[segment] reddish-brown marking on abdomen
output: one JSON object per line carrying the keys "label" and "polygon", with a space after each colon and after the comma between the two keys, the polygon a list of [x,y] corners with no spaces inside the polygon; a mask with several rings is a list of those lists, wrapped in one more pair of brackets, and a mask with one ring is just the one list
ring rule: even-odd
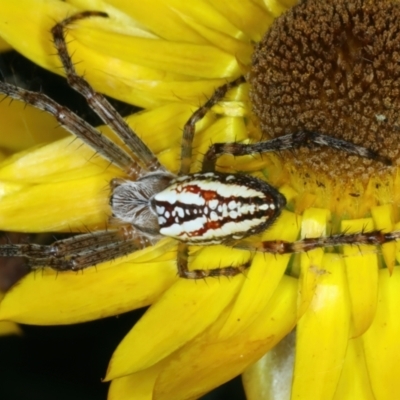
{"label": "reddish-brown marking on abdomen", "polygon": [[209,201],[214,199],[218,197],[219,197],[215,191],[203,190],[201,190],[202,197],[206,200],[204,201]]}

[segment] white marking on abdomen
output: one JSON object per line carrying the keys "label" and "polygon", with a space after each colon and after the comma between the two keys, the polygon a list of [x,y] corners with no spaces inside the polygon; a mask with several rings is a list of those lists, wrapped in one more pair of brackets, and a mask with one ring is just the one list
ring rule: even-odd
{"label": "white marking on abdomen", "polygon": [[155,201],[160,202],[166,202],[170,204],[175,204],[176,202],[180,202],[184,204],[190,204],[194,205],[199,206],[205,205],[205,200],[201,195],[194,193],[182,191],[177,193],[175,185],[170,187],[159,193],[154,196]]}

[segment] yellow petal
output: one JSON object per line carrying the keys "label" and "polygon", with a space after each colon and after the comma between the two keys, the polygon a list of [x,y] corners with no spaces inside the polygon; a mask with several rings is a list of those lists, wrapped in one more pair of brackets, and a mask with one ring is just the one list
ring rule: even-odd
{"label": "yellow petal", "polygon": [[362,342],[360,338],[349,340],[349,341],[342,371],[337,389],[333,400],[353,400],[357,399],[368,400],[376,400],[377,398],[372,390],[369,376],[369,372],[366,365]]}
{"label": "yellow petal", "polygon": [[137,373],[114,379],[111,383],[110,386],[107,400],[154,400],[153,393],[155,382],[164,365],[162,362],[152,367],[142,371],[136,372]]}
{"label": "yellow petal", "polygon": [[153,396],[159,400],[178,399],[190,399],[199,397],[213,388],[239,374],[247,367],[258,359],[281,340],[294,326],[296,319],[295,307],[297,292],[297,280],[284,276],[276,291],[259,316],[257,320],[241,333],[228,339],[219,339],[219,332],[224,323],[224,315],[208,330],[174,354],[157,379]]}
{"label": "yellow petal", "polygon": [[[106,2],[114,6],[107,9],[103,6],[103,10],[108,11],[114,7],[120,12],[130,16],[132,20],[140,21],[141,25],[146,26],[149,32],[153,32],[160,37],[171,41],[181,41],[205,43],[204,39],[190,28],[190,24],[186,23],[180,14],[180,11],[184,16],[190,10],[180,1],[178,7],[172,4],[174,2],[156,0],[141,4],[124,0],[113,0]],[[208,5],[201,2],[195,1],[192,13],[202,13]],[[87,8],[88,1],[84,0],[74,0],[70,2],[83,8]],[[105,2],[96,2],[96,6],[100,5]]]}
{"label": "yellow petal", "polygon": [[[259,253],[255,255],[243,286],[224,326],[219,333],[219,340],[226,339],[239,334],[251,324],[255,320],[259,318],[259,313],[264,311],[265,306],[278,287],[289,262],[290,255],[279,255]],[[278,223],[272,226],[262,237],[263,240],[275,240],[279,238],[281,240],[293,241],[297,238],[300,226],[299,221],[296,215],[285,211],[280,218]]]}
{"label": "yellow petal", "polygon": [[320,275],[313,300],[306,312],[298,322],[297,329],[296,354],[292,395],[292,399],[330,399],[335,392],[340,376],[348,341],[350,325],[350,313],[349,300],[346,285],[344,262],[340,256],[333,254],[325,254],[322,265],[326,272]]}
{"label": "yellow petal", "polygon": [[[323,267],[323,261],[324,253],[323,249],[317,249],[300,255],[300,273],[299,286],[298,315],[299,319],[306,311],[314,297],[317,286],[321,276],[325,274],[326,272]],[[327,227],[330,217],[330,211],[326,209],[308,208],[303,214],[301,222],[301,239],[326,235]],[[294,273],[297,271],[291,271]]]}
{"label": "yellow petal", "polygon": [[109,399],[127,400],[132,399],[149,400],[154,399],[163,400],[172,399],[179,400],[197,398],[214,387],[238,374],[250,364],[255,361],[276,344],[292,329],[296,318],[294,310],[296,300],[297,284],[295,279],[284,276],[274,295],[259,315],[258,320],[251,324],[241,334],[233,336],[227,340],[219,340],[219,332],[225,322],[226,317],[230,311],[230,307],[221,315],[218,321],[191,342],[159,363],[148,369],[113,381],[110,388]]}
{"label": "yellow petal", "polygon": [[73,179],[85,178],[103,173],[108,169],[110,174],[121,175],[121,171],[113,167],[110,168],[109,163],[101,158],[95,156],[95,152],[80,141],[70,136],[66,138],[35,149],[31,149],[17,153],[5,160],[0,166],[0,180],[5,181],[25,183],[27,186],[42,183],[60,182]]}
{"label": "yellow petal", "polygon": [[[5,230],[28,232],[60,232],[93,230],[105,228],[107,223],[107,216],[110,215],[108,195],[109,188],[107,183],[117,175],[113,173],[105,173],[87,178],[71,180],[70,181],[26,186],[19,191],[2,199],[0,206],[0,226]],[[30,215],[26,211],[29,204]]]}
{"label": "yellow petal", "polygon": [[[201,332],[214,322],[236,294],[244,280],[244,276],[238,276],[231,280],[221,280],[194,281],[181,279],[166,292],[146,313],[119,345],[112,357],[106,379],[108,380],[150,367],[157,362],[182,346]],[[150,342],[147,337],[150,331],[153,334]],[[177,318],[171,318],[174,314]],[[135,353],[135,357],[130,356]]]}
{"label": "yellow petal", "polygon": [[278,0],[264,0],[264,2],[268,10],[275,15],[275,17],[279,16],[280,14],[287,10],[288,7],[291,7],[297,3],[296,1],[290,0],[286,0],[282,1]]}
{"label": "yellow petal", "polygon": [[6,294],[0,305],[0,320],[6,320],[38,325],[69,324],[96,319],[118,314],[151,304],[156,299],[177,279],[176,268],[176,244],[169,240],[164,240],[155,246],[132,254],[123,258],[87,269],[80,273],[68,272],[58,273],[49,269],[33,272],[26,276]]}
{"label": "yellow petal", "polygon": [[[47,68],[54,69],[57,64],[57,59],[54,55],[54,49],[50,34],[50,30],[55,21],[61,20],[67,16],[74,13],[78,10],[62,1],[30,0],[22,0],[18,2],[3,2],[2,5],[0,23],[0,36],[18,51],[27,56],[42,66]],[[25,27],[22,33],[21,26]],[[16,20],[19,15],[19,21]]]}
{"label": "yellow petal", "polygon": [[[92,54],[87,54],[88,49],[101,49],[101,53],[96,53],[98,60],[104,59],[110,68],[112,61],[118,60],[119,64],[128,70],[129,64],[137,65],[152,69],[159,69],[162,65],[162,69],[168,72],[195,77],[200,77],[211,79],[240,75],[240,71],[235,57],[213,46],[205,44],[195,44],[128,36],[110,31],[95,30],[82,27],[75,30],[69,30],[70,34],[79,42],[80,46],[74,49],[72,45],[70,53],[74,55],[74,59],[88,58]],[[103,81],[107,80],[103,71]],[[96,57],[93,62],[98,63]]]}
{"label": "yellow petal", "polygon": [[398,371],[400,348],[400,319],[398,316],[398,310],[400,302],[400,267],[395,267],[391,277],[387,269],[379,271],[378,305],[373,323],[368,330],[363,336],[364,349],[366,362],[371,382],[372,390],[376,399],[393,399],[397,397],[400,392],[400,388],[397,371]]}
{"label": "yellow petal", "polygon": [[[352,316],[352,330],[351,337],[357,337],[363,334],[368,328],[374,319],[377,303],[378,279],[378,256],[376,246],[349,246],[343,246],[343,251],[348,283]],[[341,228],[342,232],[353,233],[364,231],[370,231],[375,227],[371,218],[365,218],[365,219],[342,221]]]}
{"label": "yellow petal", "polygon": [[57,140],[67,135],[66,131],[57,125],[56,121],[52,117],[33,107],[28,106],[18,101],[9,101],[0,99],[0,120],[8,122],[2,124],[0,134],[0,147],[10,152],[16,152],[41,143]]}
{"label": "yellow petal", "polygon": [[229,0],[221,0],[212,3],[214,7],[220,11],[227,19],[234,22],[235,26],[239,27],[246,35],[250,37],[253,42],[258,42],[271,24],[275,16],[272,15],[265,7],[264,3],[257,4],[257,2],[247,1],[233,2]]}
{"label": "yellow petal", "polygon": [[[69,51],[73,56],[78,72],[84,75],[97,90],[131,103],[147,107],[154,107],[168,101],[186,99],[197,104],[198,98],[204,95],[210,96],[216,87],[226,80],[239,75],[240,71],[235,54],[231,54],[210,44],[200,35],[194,32],[187,23],[182,21],[184,29],[194,33],[191,43],[182,41],[182,37],[189,39],[189,36],[177,33],[179,39],[175,42],[157,38],[149,31],[141,31],[126,14],[107,9],[111,14],[111,18],[106,19],[97,17],[75,23],[68,28]],[[40,65],[57,73],[61,73],[59,60],[54,54],[50,31],[55,21],[59,21],[79,10],[62,2],[51,2],[31,0],[21,0],[17,6],[11,3],[4,7],[0,21],[0,35],[20,52]],[[153,8],[163,7],[152,2],[140,4],[140,13],[145,13],[151,18],[163,18],[163,27],[167,20],[159,9],[155,13]],[[21,32],[16,27],[24,23],[24,40],[21,40]],[[20,10],[22,7],[25,11],[21,22]]]}
{"label": "yellow petal", "polygon": [[324,255],[323,249],[316,249],[314,250],[300,255],[300,265],[301,271],[299,281],[298,317],[300,317],[305,313],[313,299],[320,277],[326,273],[323,267],[322,267]]}

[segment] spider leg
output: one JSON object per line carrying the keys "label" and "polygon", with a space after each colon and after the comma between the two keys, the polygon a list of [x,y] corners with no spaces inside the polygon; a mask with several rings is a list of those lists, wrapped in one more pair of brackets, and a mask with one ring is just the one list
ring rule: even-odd
{"label": "spider leg", "polygon": [[224,154],[230,154],[234,156],[239,156],[264,153],[269,152],[278,152],[284,150],[292,149],[311,144],[316,144],[344,151],[350,154],[354,154],[360,157],[367,158],[381,162],[386,165],[390,165],[393,163],[389,159],[380,155],[374,151],[347,141],[315,132],[304,131],[300,131],[295,133],[286,135],[269,140],[252,144],[228,143],[215,143],[210,146],[204,157],[203,163],[202,172],[210,172],[215,171],[216,162],[217,158]]}
{"label": "spider leg", "polygon": [[232,247],[245,250],[277,254],[286,254],[306,252],[319,248],[334,247],[346,245],[353,245],[357,246],[362,245],[371,245],[380,246],[386,243],[392,242],[400,239],[400,231],[396,231],[385,233],[375,230],[377,231],[366,232],[362,232],[351,234],[338,234],[330,236],[313,238],[306,238],[295,242],[275,241],[264,241],[257,243],[252,243],[246,240],[234,243],[229,243]]}
{"label": "spider leg", "polygon": [[241,266],[233,266],[217,268],[209,269],[202,269],[188,270],[188,247],[185,243],[181,242],[178,245],[178,257],[177,261],[178,269],[178,273],[179,277],[187,279],[203,279],[209,277],[218,277],[222,276],[231,277],[242,273],[250,267],[250,262],[245,264]]}
{"label": "spider leg", "polygon": [[104,17],[108,17],[107,13],[94,11],[86,11],[74,15],[58,23],[52,28],[51,32],[53,36],[54,44],[63,66],[67,80],[70,86],[82,95],[90,106],[107,125],[111,127],[114,131],[133,153],[139,163],[148,171],[165,170],[161,165],[156,157],[152,152],[130,127],[103,95],[95,91],[83,77],[78,75],[68,52],[65,36],[66,27],[72,23],[79,20],[95,16]]}
{"label": "spider leg", "polygon": [[44,266],[47,266],[59,271],[71,270],[75,271],[79,270],[126,255],[154,244],[148,238],[137,233],[133,227],[129,226],[121,226],[118,230],[102,231],[84,234],[56,241],[52,244],[48,245],[41,245],[28,243],[16,244],[6,244],[0,246],[0,257],[12,257],[17,256],[27,258],[27,266],[31,269],[38,269]]}
{"label": "spider leg", "polygon": [[[318,248],[335,247],[346,245],[368,245],[381,246],[386,243],[392,242],[400,239],[400,231],[385,233],[378,231],[362,232],[351,234],[340,234],[324,237],[312,238],[308,238],[294,242],[287,242],[278,240],[272,241],[263,241],[256,243],[245,240],[237,242],[225,242],[224,244],[238,249],[259,252],[277,254],[287,254],[307,252]],[[178,275],[183,278],[190,279],[203,279],[207,277],[212,277],[225,276],[230,277],[244,272],[250,265],[250,263],[242,266],[234,267],[227,267],[204,270],[200,269],[188,271],[188,263],[187,248],[184,242],[178,245]]]}
{"label": "spider leg", "polygon": [[195,124],[204,117],[209,110],[217,103],[222,100],[228,91],[237,86],[245,82],[245,78],[242,76],[232,81],[225,84],[216,89],[212,96],[199,108],[194,112],[185,124],[183,130],[181,153],[181,165],[179,175],[186,175],[190,173],[190,168],[192,156],[192,145],[195,132]]}
{"label": "spider leg", "polygon": [[67,108],[60,105],[44,94],[39,92],[34,92],[0,81],[0,92],[9,97],[23,102],[43,111],[47,112],[55,117],[60,124],[71,133],[83,141],[106,159],[115,164],[132,175],[142,175],[140,166],[134,163],[131,156],[105,136],[98,131],[80,117]]}

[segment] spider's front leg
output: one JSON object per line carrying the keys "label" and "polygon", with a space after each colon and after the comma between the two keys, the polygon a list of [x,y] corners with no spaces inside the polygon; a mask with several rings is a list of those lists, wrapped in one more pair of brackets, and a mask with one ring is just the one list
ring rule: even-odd
{"label": "spider's front leg", "polygon": [[[85,11],[71,16],[58,23],[52,28],[51,32],[53,36],[54,44],[63,66],[67,80],[70,86],[84,97],[89,105],[97,114],[120,138],[123,142],[131,151],[137,162],[147,171],[165,171],[164,167],[161,165],[156,157],[148,147],[130,127],[122,117],[102,94],[96,92],[83,76],[78,75],[67,48],[65,33],[67,27],[77,21],[93,17],[99,17],[108,18],[107,14],[103,12],[93,11]],[[129,172],[129,168],[125,166],[124,169]]]}
{"label": "spider's front leg", "polygon": [[246,82],[244,77],[240,75],[240,77],[217,88],[211,97],[199,108],[195,111],[184,125],[181,148],[181,165],[179,175],[185,175],[189,174],[192,160],[192,148],[195,131],[195,124],[205,116],[211,109],[215,105],[224,98],[228,91]]}
{"label": "spider's front leg", "polygon": [[146,171],[164,170],[155,156],[141,140],[136,133],[132,131],[125,121],[105,98],[94,90],[84,78],[77,75],[66,45],[64,32],[67,26],[76,21],[90,17],[108,17],[105,13],[94,11],[87,11],[72,16],[56,24],[52,29],[54,44],[60,57],[70,85],[85,97],[88,103],[104,122],[110,126],[134,154],[130,154],[123,148],[116,144],[69,109],[59,104],[41,92],[34,92],[0,81],[0,93],[28,104],[52,114],[63,127],[79,138],[99,154],[125,171],[130,178],[137,178],[145,175]]}
{"label": "spider's front leg", "polygon": [[203,172],[210,172],[215,170],[217,158],[225,154],[229,154],[235,156],[239,156],[259,154],[270,152],[279,152],[285,150],[298,148],[304,146],[320,145],[339,150],[365,158],[371,159],[382,163],[386,165],[392,165],[391,160],[378,154],[374,151],[347,141],[336,138],[316,132],[304,131],[299,131],[295,133],[282,136],[266,141],[251,144],[229,143],[215,143],[210,146],[204,157],[202,169]]}

